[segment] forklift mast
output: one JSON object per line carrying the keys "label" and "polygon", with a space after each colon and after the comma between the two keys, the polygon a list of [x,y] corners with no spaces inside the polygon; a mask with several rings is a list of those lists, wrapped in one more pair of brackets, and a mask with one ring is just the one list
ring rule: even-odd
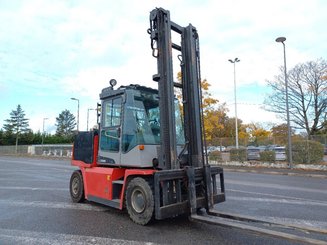
{"label": "forklift mast", "polygon": [[[215,166],[210,166],[203,152],[205,140],[203,126],[200,66],[199,37],[196,28],[190,24],[186,27],[182,27],[170,20],[170,12],[161,8],[157,8],[150,12],[150,27],[148,31],[151,41],[152,54],[157,60],[157,74],[153,75],[153,80],[158,82],[158,88],[160,108],[160,126],[161,144],[159,154],[159,169],[154,175],[155,218],[161,219],[178,215],[187,212],[194,214],[200,208],[206,207],[207,212],[217,203],[225,201],[223,168]],[[184,118],[185,144],[184,149],[178,154],[176,142],[176,126],[174,108],[175,89],[182,89],[182,98]],[[173,74],[173,49],[181,53],[177,56],[180,62],[181,72],[181,83],[174,82]],[[180,44],[172,43],[172,34],[180,36]],[[218,184],[216,178],[218,174],[220,178]]]}
{"label": "forklift mast", "polygon": [[[147,32],[150,33],[152,53],[157,60],[157,67],[158,73],[153,76],[153,80],[158,82],[161,128],[161,156],[159,156],[159,166],[163,169],[180,169],[181,155],[177,157],[176,132],[174,106],[174,87],[182,89],[182,95],[184,119],[184,127],[186,143],[185,148],[183,152],[187,151],[187,165],[194,167],[202,167],[207,164],[207,160],[204,156],[203,151],[204,139],[201,104],[202,104],[201,95],[201,90],[199,38],[196,28],[190,24],[186,27],[182,27],[170,20],[170,12],[161,8],[157,8],[150,12],[150,27]],[[174,82],[173,73],[173,65],[172,48],[180,52],[179,58],[181,69],[181,83]],[[181,45],[172,42],[172,31],[178,34],[181,39]]]}

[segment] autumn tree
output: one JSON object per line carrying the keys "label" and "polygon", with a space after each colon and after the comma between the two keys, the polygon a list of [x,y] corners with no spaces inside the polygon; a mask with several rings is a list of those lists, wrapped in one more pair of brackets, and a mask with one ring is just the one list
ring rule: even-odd
{"label": "autumn tree", "polygon": [[5,120],[6,123],[3,125],[4,131],[5,129],[5,134],[9,135],[13,135],[15,138],[15,144],[16,146],[15,150],[17,153],[17,148],[19,140],[20,135],[29,131],[30,131],[29,126],[29,119],[25,118],[25,113],[22,109],[20,105],[17,105],[17,108],[10,113],[10,118]]}
{"label": "autumn tree", "polygon": [[225,120],[227,111],[225,104],[219,105],[218,104],[218,99],[214,99],[209,91],[209,87],[211,86],[208,81],[205,79],[201,82],[202,96],[202,106],[204,121],[204,125],[206,140],[209,141],[213,141],[211,140],[219,135],[216,134],[219,134],[219,130],[223,128],[223,121]]}
{"label": "autumn tree", "polygon": [[249,141],[255,144],[256,145],[266,144],[270,144],[271,139],[269,139],[269,137],[271,134],[272,133],[268,130],[264,129],[264,127],[259,123],[251,123],[246,126],[248,135],[249,135]]}
{"label": "autumn tree", "polygon": [[[204,123],[205,135],[206,140],[209,144],[220,145],[229,145],[236,143],[232,141],[235,139],[235,118],[230,118],[227,116],[228,110],[226,103],[219,103],[219,100],[214,98],[210,92],[210,88],[211,84],[205,79],[201,81],[202,101],[202,107]],[[247,133],[245,127],[243,127],[242,120],[238,119],[238,125],[239,139],[247,139]],[[181,102],[182,96],[180,90],[175,90],[175,93]],[[180,71],[177,75],[177,80],[181,81],[181,74]],[[222,141],[222,138],[226,138],[226,140]],[[179,104],[182,106],[182,103]]]}
{"label": "autumn tree", "polygon": [[[308,136],[318,133],[323,127],[326,120],[327,102],[327,65],[326,61],[322,59],[317,59],[319,60],[302,63],[297,65],[287,73],[289,99],[288,99],[290,119],[294,128],[305,130]],[[273,112],[278,113],[286,122],[286,111],[285,82],[284,71],[281,67],[281,73],[276,76],[274,80],[268,82],[268,86],[272,88],[273,92],[265,99],[266,109]]]}
{"label": "autumn tree", "polygon": [[[281,145],[286,145],[287,143],[288,128],[286,123],[282,124],[281,124],[273,126],[270,131],[274,139],[274,144]],[[294,136],[295,132],[295,131],[293,128],[291,131],[291,135]]]}
{"label": "autumn tree", "polygon": [[225,104],[221,104],[223,105],[220,105],[216,108],[210,110],[206,110],[204,113],[204,126],[207,140],[212,142],[213,139],[217,138],[222,137],[222,132],[224,131],[227,118],[227,109]]}
{"label": "autumn tree", "polygon": [[[202,105],[204,121],[205,136],[207,141],[215,145],[229,145],[233,144],[230,139],[235,137],[235,118],[229,118],[227,115],[228,109],[225,103],[219,103],[219,100],[212,97],[212,94],[208,91],[211,85],[206,79],[201,82],[202,94]],[[239,132],[240,132],[242,121],[238,118]],[[228,142],[224,141],[223,143],[220,138],[228,138]]]}

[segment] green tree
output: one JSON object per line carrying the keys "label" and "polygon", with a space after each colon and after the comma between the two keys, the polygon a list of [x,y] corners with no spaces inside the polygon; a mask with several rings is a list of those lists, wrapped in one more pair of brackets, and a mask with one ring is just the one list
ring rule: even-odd
{"label": "green tree", "polygon": [[4,129],[7,135],[14,135],[15,137],[16,153],[17,151],[17,147],[20,135],[29,131],[31,130],[27,127],[29,127],[29,122],[28,124],[29,119],[25,118],[25,114],[20,105],[18,105],[17,108],[10,113],[10,119],[6,119],[5,122],[6,122],[3,126]]}
{"label": "green tree", "polygon": [[4,132],[1,128],[0,131],[0,145],[4,145]]}
{"label": "green tree", "polygon": [[59,136],[63,137],[67,139],[72,139],[73,133],[73,131],[76,125],[75,118],[73,114],[68,110],[67,109],[63,111],[62,111],[56,119],[56,127],[57,127],[56,131],[56,135]]}
{"label": "green tree", "polygon": [[21,133],[20,140],[20,144],[26,145],[31,144],[33,144],[33,140],[35,136],[35,135],[32,130],[29,130],[27,131],[22,134]]}

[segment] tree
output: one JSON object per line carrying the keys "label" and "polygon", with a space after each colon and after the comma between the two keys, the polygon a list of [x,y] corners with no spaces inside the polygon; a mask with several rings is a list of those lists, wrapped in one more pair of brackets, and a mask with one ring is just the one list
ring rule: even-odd
{"label": "tree", "polygon": [[1,128],[0,131],[0,145],[4,145],[4,132]]}
{"label": "tree", "polygon": [[10,113],[10,119],[6,119],[5,122],[6,122],[3,126],[4,130],[5,130],[7,135],[11,135],[11,134],[15,136],[15,137],[16,153],[19,139],[19,136],[23,133],[30,131],[29,126],[29,122],[28,124],[29,119],[25,118],[25,114],[20,105],[18,105],[17,108]]}
{"label": "tree", "polygon": [[322,127],[321,130],[319,130],[318,134],[323,135],[327,135],[327,120],[326,120],[322,123]]}
{"label": "tree", "polygon": [[227,109],[225,104],[222,104],[216,108],[208,109],[204,111],[204,125],[206,136],[207,141],[211,141],[216,138],[221,137],[222,131],[223,131],[225,127],[225,123],[228,117],[227,116]]}
{"label": "tree", "polygon": [[247,131],[249,135],[249,140],[255,144],[256,145],[267,144],[271,143],[269,141],[269,137],[271,134],[271,132],[263,128],[263,126],[258,123],[251,123],[247,125]]}
{"label": "tree", "polygon": [[[225,103],[219,103],[219,100],[212,97],[212,95],[209,91],[210,83],[205,79],[201,81],[202,97],[202,103],[203,117],[205,133],[205,137],[207,142],[215,145],[228,145],[235,144],[235,118],[229,118],[227,115],[228,109]],[[245,128],[242,124],[242,120],[238,119],[238,125],[239,138],[243,140],[247,140],[248,135]],[[175,90],[178,99],[181,101],[182,95],[179,90]],[[177,79],[181,82],[181,74],[180,71],[177,75]],[[223,142],[222,138],[228,138],[228,139]],[[182,104],[180,101],[180,105],[182,108]]]}
{"label": "tree", "polygon": [[[218,137],[223,138],[225,140],[221,140],[221,144],[230,146],[234,145],[235,147],[236,143],[236,136],[235,131],[236,127],[235,122],[235,117],[229,117],[227,116],[222,123],[223,123],[223,127],[220,128]],[[246,127],[245,126],[240,118],[237,119],[238,129],[238,136],[239,144],[242,145],[246,145],[248,140],[249,135],[246,131]]]}
{"label": "tree", "polygon": [[[271,133],[274,138],[274,144],[281,145],[286,145],[287,143],[287,139],[288,131],[287,124],[286,123],[282,124],[276,125],[271,128]],[[291,135],[293,136],[295,135],[295,131],[293,128],[291,131]]]}
{"label": "tree", "polygon": [[[206,80],[201,81],[202,95],[202,105],[204,120],[204,124],[206,140],[212,144],[217,145],[231,145],[236,143],[234,141],[235,137],[235,118],[229,118],[227,115],[228,109],[225,103],[220,104],[218,99],[213,98],[210,92],[209,93],[210,83]],[[246,134],[247,135],[245,130],[242,125],[242,120],[238,119],[238,126],[239,138],[242,137],[244,138]],[[222,138],[227,138],[229,139],[223,141]]]}
{"label": "tree", "polygon": [[[288,79],[289,108],[290,120],[293,124],[293,127],[297,129],[304,129],[309,136],[315,134],[323,128],[323,124],[326,120],[327,100],[327,65],[326,61],[322,59],[318,59],[317,61],[311,61],[299,64],[289,71],[287,75]],[[268,84],[274,91],[265,99],[266,109],[279,114],[282,118],[286,120],[286,114],[285,79],[283,73],[283,68],[281,68],[281,73],[272,81],[268,81]]]}
{"label": "tree", "polygon": [[62,111],[56,119],[56,127],[57,125],[56,134],[57,136],[61,136],[67,138],[71,138],[73,135],[73,131],[76,125],[75,118],[73,114],[68,110],[67,109],[63,111]]}

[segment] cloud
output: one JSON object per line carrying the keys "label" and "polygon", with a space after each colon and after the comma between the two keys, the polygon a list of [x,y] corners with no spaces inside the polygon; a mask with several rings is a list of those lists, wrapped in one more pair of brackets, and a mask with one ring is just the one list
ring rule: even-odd
{"label": "cloud", "polygon": [[[289,69],[298,63],[316,59],[327,53],[327,34],[325,30],[327,4],[321,0],[262,1],[258,0],[242,1],[238,0],[224,1],[207,0],[201,1],[175,1],[171,0],[147,1],[112,1],[100,0],[95,2],[90,0],[74,1],[59,0],[55,1],[31,0],[12,3],[7,1],[0,2],[0,84],[0,90],[5,90],[10,98],[19,95],[19,100],[32,107],[40,97],[49,99],[49,104],[58,99],[69,98],[73,95],[82,98],[85,105],[84,114],[88,105],[98,100],[98,95],[103,87],[107,86],[109,79],[115,78],[120,85],[138,83],[155,88],[156,83],[152,81],[152,76],[156,71],[156,60],[151,56],[150,39],[146,31],[149,26],[149,12],[156,7],[162,7],[170,10],[172,20],[182,26],[192,23],[197,29],[200,35],[201,65],[202,78],[206,78],[211,84],[211,93],[222,102],[233,101],[233,65],[227,61],[236,57],[242,61],[236,64],[236,76],[238,89],[251,90],[253,84],[262,89],[267,79],[271,79],[279,72],[279,68],[283,63],[282,45],[275,42],[275,38],[282,35],[287,38],[286,43],[287,65]],[[50,105],[55,115],[66,105],[61,104],[55,108]],[[5,101],[2,106],[6,112],[13,106]],[[244,117],[252,114],[248,110],[244,107]],[[176,75],[179,69],[177,60],[174,67]],[[42,119],[34,119],[35,125]],[[239,101],[249,100],[246,96]],[[265,120],[254,116],[253,119]],[[271,117],[261,112],[267,118]]]}

